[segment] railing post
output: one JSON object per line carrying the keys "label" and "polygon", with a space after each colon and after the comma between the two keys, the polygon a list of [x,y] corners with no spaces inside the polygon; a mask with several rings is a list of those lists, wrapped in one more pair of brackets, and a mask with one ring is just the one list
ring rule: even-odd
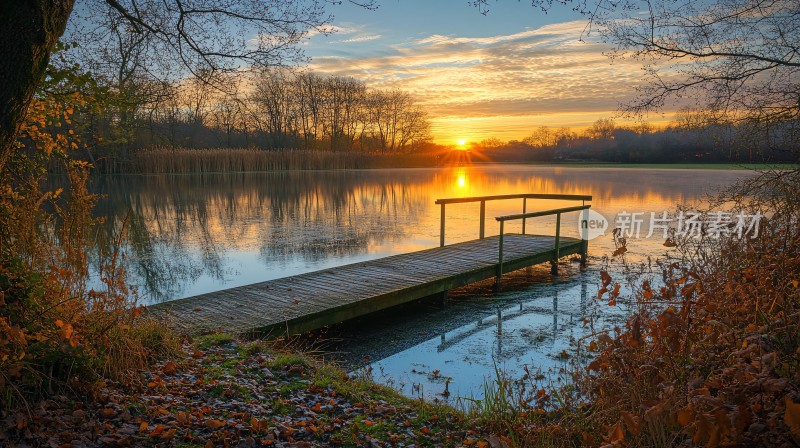
{"label": "railing post", "polygon": [[[525,235],[526,231],[526,218],[523,218],[522,221],[522,234]],[[527,213],[526,212],[527,207],[527,198],[523,198],[523,214]]]}
{"label": "railing post", "polygon": [[552,264],[551,271],[553,275],[558,275],[558,261],[560,257],[560,233],[561,213],[557,213],[556,216],[555,244],[554,253],[555,257]]}
{"label": "railing post", "polygon": [[582,247],[580,257],[580,268],[585,269],[587,265],[588,253],[588,240],[583,240],[582,243]]}
{"label": "railing post", "polygon": [[485,201],[481,201],[480,206],[480,239],[484,239],[485,233]]}
{"label": "railing post", "polygon": [[496,275],[495,289],[499,290],[501,285],[501,278],[503,271],[503,252],[504,230],[504,221],[500,221],[499,249],[498,264]]}
{"label": "railing post", "polygon": [[443,247],[445,242],[445,203],[441,204],[440,228],[440,247]]}
{"label": "railing post", "polygon": [[[581,228],[582,248],[581,253],[580,264],[581,268],[586,268],[587,261],[588,255],[588,221],[589,211],[590,210],[586,209],[582,211]],[[585,206],[585,201],[583,201],[583,202]]]}

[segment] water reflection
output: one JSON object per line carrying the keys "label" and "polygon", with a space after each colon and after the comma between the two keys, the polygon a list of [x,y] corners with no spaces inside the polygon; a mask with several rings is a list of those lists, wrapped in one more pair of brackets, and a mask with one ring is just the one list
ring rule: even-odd
{"label": "water reflection", "polygon": [[[739,171],[604,169],[562,168],[504,165],[424,169],[343,171],[309,171],[191,176],[111,176],[98,179],[93,188],[104,195],[96,212],[108,218],[106,226],[120,226],[126,218],[130,238],[126,250],[128,270],[147,302],[157,302],[379,257],[437,246],[440,212],[434,205],[435,198],[528,192],[594,195],[593,209],[610,217],[620,211],[660,211],[697,198],[748,173]],[[478,204],[447,206],[447,242],[470,240],[478,237]],[[486,234],[491,236],[499,231],[493,216],[521,211],[521,201],[487,202]],[[552,232],[556,220],[553,216],[528,222],[528,229],[536,233]],[[562,201],[527,201],[529,211],[571,205]],[[605,240],[591,243],[590,254],[608,253],[612,243]],[[564,235],[577,236],[577,216],[574,227],[566,216]],[[641,246],[643,253],[662,250],[658,240]],[[514,224],[508,230],[519,231]]]}
{"label": "water reflection", "polygon": [[[514,374],[525,369],[548,380],[558,380],[563,373],[559,369],[565,364],[561,352],[570,348],[572,342],[595,330],[617,324],[627,315],[624,306],[610,308],[593,300],[589,292],[596,289],[596,275],[590,272],[580,272],[577,266],[567,270],[569,274],[561,278],[552,278],[547,267],[511,273],[511,288],[488,299],[481,296],[480,288],[468,288],[454,293],[457,297],[444,307],[431,304],[408,311],[404,318],[398,318],[398,313],[370,319],[370,325],[354,323],[337,334],[341,342],[335,349],[352,355],[342,357],[353,369],[370,371],[375,378],[397,388],[406,395],[453,401],[462,398],[481,398],[484,381],[494,379],[495,368]],[[593,319],[593,328],[583,324],[587,318]]]}
{"label": "water reflection", "polygon": [[129,271],[151,301],[160,301],[321,268],[340,260],[352,259],[367,254],[370,244],[383,245],[387,240],[404,238],[404,228],[416,220],[427,199],[412,188],[413,178],[398,182],[381,176],[365,176],[355,172],[296,172],[209,176],[166,176],[110,178],[96,186],[106,196],[99,205],[98,213],[109,217],[108,226],[118,225],[128,216],[129,241],[127,249]]}

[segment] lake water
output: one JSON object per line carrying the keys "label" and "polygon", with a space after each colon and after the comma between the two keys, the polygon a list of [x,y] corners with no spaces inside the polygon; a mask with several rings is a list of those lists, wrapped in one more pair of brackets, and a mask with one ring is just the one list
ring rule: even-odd
{"label": "lake water", "polygon": [[[678,205],[695,201],[752,173],[746,171],[609,168],[580,168],[504,165],[489,165],[432,169],[279,172],[185,176],[121,176],[96,179],[93,190],[105,195],[97,206],[98,214],[108,217],[108,225],[119,224],[127,217],[129,242],[124,250],[131,282],[138,287],[142,303],[149,304],[380,257],[439,246],[440,207],[433,203],[437,198],[528,193],[592,194],[591,207],[614,224],[619,213],[643,212],[642,238],[631,240],[627,261],[651,263],[666,252],[660,233],[646,239],[650,214],[673,210]],[[610,232],[589,242],[590,268],[582,273],[575,263],[563,262],[560,276],[553,278],[545,266],[511,273],[502,292],[493,292],[486,283],[454,292],[447,308],[429,302],[411,306],[404,311],[349,324],[331,333],[328,347],[350,366],[370,371],[375,378],[395,386],[408,395],[442,399],[446,382],[450,397],[480,397],[483,380],[494,377],[496,367],[519,377],[526,368],[557,376],[562,362],[561,352],[590,330],[583,322],[611,326],[625,319],[625,306],[609,307],[596,301],[600,265],[622,274],[619,258],[609,257],[615,247]],[[479,204],[460,204],[447,206],[446,239],[448,243],[478,238]],[[494,216],[522,212],[522,200],[487,202],[486,234],[495,235],[499,229]],[[554,234],[554,216],[528,220],[527,233]],[[575,205],[567,201],[528,200],[528,212]],[[578,236],[578,217],[575,213],[562,217],[562,235]],[[519,224],[508,223],[506,232],[519,232]]]}

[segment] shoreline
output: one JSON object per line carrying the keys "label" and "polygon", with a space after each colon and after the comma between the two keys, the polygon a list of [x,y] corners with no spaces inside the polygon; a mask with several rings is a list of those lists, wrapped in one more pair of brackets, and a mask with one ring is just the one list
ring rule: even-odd
{"label": "shoreline", "polygon": [[[237,174],[256,174],[302,172],[346,172],[350,171],[359,172],[366,171],[407,170],[432,170],[477,167],[511,166],[520,167],[543,168],[596,169],[627,169],[650,170],[711,170],[718,171],[722,170],[731,171],[787,171],[800,169],[800,165],[782,163],[778,164],[759,164],[711,163],[666,163],[662,164],[646,163],[639,164],[627,163],[580,162],[546,163],[516,162],[473,162],[475,163],[432,166],[365,167],[361,168],[300,169],[251,170],[231,171],[168,172],[117,172],[111,173],[95,171],[93,176],[177,176],[218,175]],[[63,173],[51,173],[52,177]]]}

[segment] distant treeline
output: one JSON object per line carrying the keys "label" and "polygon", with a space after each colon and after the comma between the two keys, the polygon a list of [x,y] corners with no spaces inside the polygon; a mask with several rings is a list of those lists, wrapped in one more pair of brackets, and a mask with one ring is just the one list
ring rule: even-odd
{"label": "distant treeline", "polygon": [[770,133],[757,132],[745,124],[712,122],[704,118],[704,113],[695,111],[684,111],[666,128],[656,129],[647,124],[632,126],[617,126],[612,119],[601,119],[582,132],[577,132],[565,127],[557,128],[539,127],[521,141],[516,140],[505,142],[495,139],[487,139],[473,144],[470,149],[493,161],[591,161],[621,163],[678,163],[761,162],[797,162],[800,151],[794,147],[794,122],[779,123],[770,127]]}

